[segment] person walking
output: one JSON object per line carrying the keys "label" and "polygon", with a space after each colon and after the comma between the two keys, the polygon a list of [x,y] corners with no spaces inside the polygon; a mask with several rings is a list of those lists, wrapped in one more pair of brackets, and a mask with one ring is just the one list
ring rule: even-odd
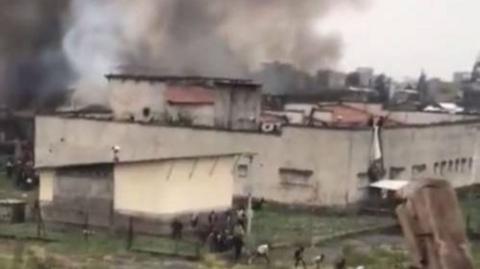
{"label": "person walking", "polygon": [[244,244],[244,238],[245,232],[243,226],[239,222],[234,226],[233,233],[233,239],[234,255],[234,259],[236,263],[240,260]]}
{"label": "person walking", "polygon": [[320,269],[321,265],[325,258],[325,255],[323,254],[322,254],[315,256],[313,259],[313,263],[315,264],[315,268],[318,269]]}
{"label": "person walking", "polygon": [[171,224],[172,235],[172,239],[176,240],[180,240],[182,239],[183,225],[178,219],[174,219],[172,223]]}
{"label": "person walking", "polygon": [[269,245],[267,244],[261,244],[263,245],[259,245],[256,250],[253,254],[249,259],[248,264],[252,264],[255,259],[260,258],[264,259],[267,263],[267,265],[270,265],[269,252]]}
{"label": "person walking", "polygon": [[304,259],[304,255],[305,249],[303,246],[301,246],[297,248],[294,253],[294,264],[295,268],[298,268],[299,265],[302,265],[303,268],[306,269],[307,267],[306,263]]}

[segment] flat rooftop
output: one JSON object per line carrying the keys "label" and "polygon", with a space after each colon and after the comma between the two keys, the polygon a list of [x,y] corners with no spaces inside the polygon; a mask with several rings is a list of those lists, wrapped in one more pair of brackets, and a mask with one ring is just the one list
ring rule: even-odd
{"label": "flat rooftop", "polygon": [[144,81],[154,83],[185,83],[197,85],[212,86],[223,86],[248,88],[253,89],[257,89],[261,87],[261,85],[249,79],[237,79],[229,78],[213,77],[191,76],[166,76],[150,75],[128,74],[108,74],[104,76],[108,79],[106,80],[137,81],[137,82]]}

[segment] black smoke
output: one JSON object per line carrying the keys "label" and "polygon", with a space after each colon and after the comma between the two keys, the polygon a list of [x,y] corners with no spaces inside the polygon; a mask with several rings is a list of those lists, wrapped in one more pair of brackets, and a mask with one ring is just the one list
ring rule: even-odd
{"label": "black smoke", "polygon": [[[82,92],[92,91],[98,93],[105,85],[104,74],[124,69],[134,72],[176,75],[191,75],[245,77],[261,71],[264,63],[278,61],[292,66],[300,76],[300,85],[308,73],[313,74],[317,69],[334,66],[343,55],[342,40],[340,35],[313,33],[313,26],[335,10],[347,7],[357,7],[369,0],[58,0],[0,0],[0,98],[10,105],[16,107],[51,107],[60,102],[67,88],[73,87]],[[274,75],[267,81],[277,81]]]}
{"label": "black smoke", "polygon": [[68,62],[62,51],[62,41],[64,29],[64,20],[69,8],[69,0],[0,0],[0,97],[4,103],[13,108],[29,108],[50,107],[59,102],[70,82],[70,70]]}
{"label": "black smoke", "polygon": [[[317,33],[313,27],[334,10],[362,5],[366,0],[158,0],[119,0],[113,1],[103,0],[74,0],[72,11],[74,18],[65,43],[70,60],[82,79],[102,79],[103,73],[118,69],[129,72],[149,72],[157,74],[218,76],[225,77],[247,77],[263,68],[264,63],[277,61],[287,64],[306,75],[315,73],[318,69],[334,66],[343,55],[342,36],[332,33]],[[93,63],[83,56],[87,53],[97,60]]]}

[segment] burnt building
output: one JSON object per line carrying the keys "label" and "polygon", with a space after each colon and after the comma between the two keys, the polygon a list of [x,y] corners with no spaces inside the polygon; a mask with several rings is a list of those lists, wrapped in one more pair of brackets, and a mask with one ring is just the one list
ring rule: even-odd
{"label": "burnt building", "polygon": [[250,80],[229,79],[223,78],[156,76],[143,76],[122,74],[106,75],[110,86],[110,105],[114,113],[115,118],[135,121],[154,122],[172,125],[199,125],[224,129],[244,130],[257,129],[261,106],[261,86]]}

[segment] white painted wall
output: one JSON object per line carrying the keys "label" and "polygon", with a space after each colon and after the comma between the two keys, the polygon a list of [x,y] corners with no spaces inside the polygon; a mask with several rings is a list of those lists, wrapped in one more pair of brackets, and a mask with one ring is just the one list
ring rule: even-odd
{"label": "white painted wall", "polygon": [[43,169],[38,171],[39,173],[40,178],[39,197],[39,201],[42,203],[49,203],[53,201],[54,191],[55,170],[51,169]]}
{"label": "white painted wall", "polygon": [[166,111],[166,105],[164,95],[166,88],[165,83],[151,83],[143,81],[132,81],[128,80],[124,81],[118,80],[113,80],[109,81],[109,99],[110,105],[116,118],[123,119],[128,119],[132,113],[136,120],[140,120],[144,118],[143,113],[144,108],[149,108],[154,117],[158,119],[163,119],[164,114]]}
{"label": "white painted wall", "polygon": [[231,208],[233,196],[233,169],[235,157],[221,157],[217,158],[205,158],[199,159],[159,161],[145,163],[117,164],[114,170],[115,185],[114,190],[114,207],[117,212],[127,214],[135,214],[157,216],[198,212],[207,212],[211,210],[223,210]]}
{"label": "white painted wall", "polygon": [[465,115],[455,114],[441,113],[419,112],[410,112],[395,111],[385,113],[390,118],[397,121],[408,124],[427,124],[447,122],[452,122],[466,120],[472,120],[479,119],[479,117],[474,115]]}

